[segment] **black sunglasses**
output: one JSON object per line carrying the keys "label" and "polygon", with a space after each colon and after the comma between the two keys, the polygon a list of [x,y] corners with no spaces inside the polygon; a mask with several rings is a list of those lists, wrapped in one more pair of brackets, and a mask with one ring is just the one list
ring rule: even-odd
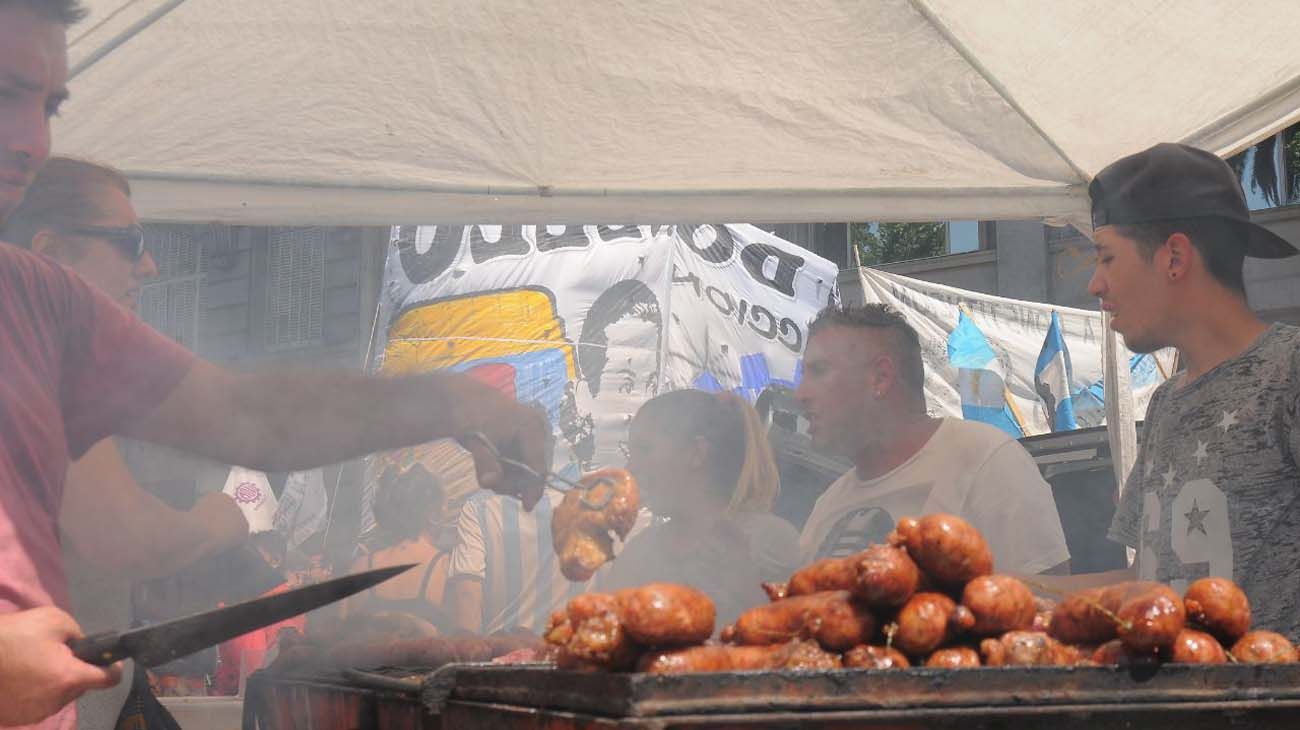
{"label": "black sunglasses", "polygon": [[146,251],[144,230],[138,223],[128,227],[84,226],[59,226],[59,229],[69,234],[99,238],[108,242],[118,248],[129,258],[133,261],[137,261],[141,259]]}

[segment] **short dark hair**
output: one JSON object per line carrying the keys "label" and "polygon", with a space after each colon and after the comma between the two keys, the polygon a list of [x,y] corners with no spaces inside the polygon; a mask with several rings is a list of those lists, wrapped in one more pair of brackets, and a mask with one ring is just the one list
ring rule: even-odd
{"label": "short dark hair", "polygon": [[404,470],[396,466],[389,466],[381,475],[372,508],[376,523],[396,541],[415,539],[431,525],[432,516],[441,506],[445,497],[440,481],[422,465],[417,463]]}
{"label": "short dark hair", "polygon": [[916,400],[924,407],[924,365],[918,333],[906,320],[900,312],[887,304],[873,303],[862,305],[832,304],[822,309],[808,326],[809,339],[823,328],[834,326],[857,329],[884,330],[892,333],[888,339],[900,378],[908,386]]}
{"label": "short dark hair", "polygon": [[1199,217],[1134,224],[1114,225],[1116,232],[1135,241],[1139,251],[1146,261],[1150,262],[1156,250],[1175,233],[1182,233],[1187,236],[1206,263],[1207,268],[1214,279],[1227,288],[1244,296],[1245,290],[1243,269],[1247,246],[1248,231],[1241,223],[1220,217]]}
{"label": "short dark hair", "polygon": [[8,5],[20,5],[28,8],[39,15],[67,27],[79,22],[86,17],[87,11],[82,5],[80,0],[0,0],[0,7]]}
{"label": "short dark hair", "polygon": [[54,157],[49,159],[28,188],[21,203],[0,225],[0,239],[25,248],[30,248],[34,237],[45,227],[57,225],[86,225],[104,214],[98,204],[97,193],[106,188],[116,189],[130,197],[130,187],[124,175],[112,167],[68,157]]}

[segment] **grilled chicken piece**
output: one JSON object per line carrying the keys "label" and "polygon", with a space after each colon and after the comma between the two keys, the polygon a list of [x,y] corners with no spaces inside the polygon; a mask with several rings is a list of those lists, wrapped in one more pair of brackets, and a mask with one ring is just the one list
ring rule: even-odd
{"label": "grilled chicken piece", "polygon": [[553,612],[544,635],[545,641],[559,649],[556,661],[561,668],[588,670],[614,670],[630,668],[645,646],[680,646],[703,642],[711,636],[714,626],[715,608],[711,600],[702,592],[684,585],[656,583],[612,594],[596,593],[582,594],[569,601],[564,611]]}
{"label": "grilled chicken piece", "polygon": [[635,523],[639,507],[639,492],[635,481],[625,469],[608,468],[584,475],[580,482],[581,488],[570,489],[552,514],[553,545],[560,559],[562,572],[569,580],[577,582],[590,579],[598,568],[614,558],[613,536],[625,539]]}

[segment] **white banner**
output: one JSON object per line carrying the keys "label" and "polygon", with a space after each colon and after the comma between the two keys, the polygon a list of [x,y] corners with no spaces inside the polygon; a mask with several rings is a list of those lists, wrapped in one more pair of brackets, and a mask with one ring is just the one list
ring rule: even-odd
{"label": "white banner", "polygon": [[[832,296],[836,272],[834,264],[750,225],[650,226],[509,226],[473,225],[396,228],[386,267],[381,314],[387,336],[379,369],[394,373],[447,369],[472,373],[524,401],[545,406],[557,433],[557,470],[625,464],[626,427],[639,405],[662,390],[690,387],[735,390],[753,399],[771,383],[792,385],[797,381],[808,321]],[[408,454],[387,457],[391,463],[411,463]]]}
{"label": "white banner", "polygon": [[[869,268],[860,269],[865,302],[883,302],[898,309],[919,332],[926,370],[925,387],[928,409],[935,416],[969,417],[991,406],[987,387],[978,393],[967,386],[972,373],[993,374],[1004,381],[997,386],[1002,401],[996,404],[1005,419],[978,417],[1001,426],[1008,420],[1026,436],[1050,432],[1059,422],[1061,392],[1052,386],[1052,380],[1068,381],[1073,419],[1080,428],[1104,423],[1103,360],[1104,327],[1101,313],[992,296],[922,281]],[[1129,362],[1136,418],[1141,419],[1154,388],[1172,373],[1174,354],[1170,349],[1147,356],[1136,356],[1124,349],[1121,362]],[[1064,347],[1050,345],[1055,312]],[[993,357],[981,365],[979,352],[987,352]]]}
{"label": "white banner", "polygon": [[247,520],[250,534],[272,530],[278,506],[278,502],[265,473],[237,466],[231,468],[222,491],[233,499]]}

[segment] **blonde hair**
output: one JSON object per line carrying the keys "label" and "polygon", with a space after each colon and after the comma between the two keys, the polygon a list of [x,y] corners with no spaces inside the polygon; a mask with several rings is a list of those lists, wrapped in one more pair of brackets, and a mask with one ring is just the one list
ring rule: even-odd
{"label": "blonde hair", "polygon": [[765,426],[755,408],[740,396],[732,393],[724,393],[716,396],[727,405],[737,410],[742,423],[745,441],[745,457],[726,514],[733,515],[744,512],[770,512],[780,491],[780,478],[774,455]]}

